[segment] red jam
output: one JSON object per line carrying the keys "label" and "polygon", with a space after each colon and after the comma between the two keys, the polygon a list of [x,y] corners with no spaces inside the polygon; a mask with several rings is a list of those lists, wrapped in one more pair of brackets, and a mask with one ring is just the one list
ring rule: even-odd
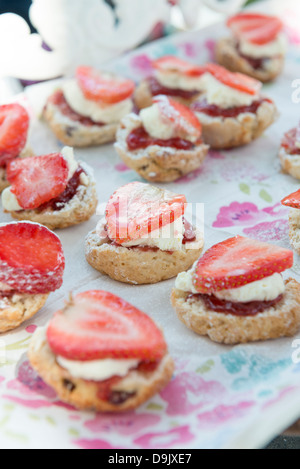
{"label": "red jam", "polygon": [[264,70],[265,68],[265,64],[269,59],[268,57],[260,58],[254,58],[246,55],[241,52],[239,45],[237,45],[237,49],[240,56],[242,58],[248,62],[254,70]]}
{"label": "red jam", "polygon": [[146,131],[143,126],[133,130],[127,138],[127,146],[130,151],[134,151],[146,148],[150,146],[155,145],[163,147],[168,147],[175,148],[179,150],[191,150],[195,148],[195,144],[189,141],[179,138],[174,138],[166,140],[152,138]]}
{"label": "red jam", "polygon": [[272,301],[255,301],[248,303],[236,303],[228,301],[221,300],[213,295],[201,295],[203,294],[195,295],[192,294],[187,298],[192,299],[201,299],[205,304],[206,308],[215,312],[237,316],[245,317],[246,316],[254,316],[267,310],[270,308],[275,306],[282,301],[283,295],[281,295],[276,299]]}
{"label": "red jam", "polygon": [[298,130],[299,129],[295,128],[285,134],[283,139],[282,142],[282,146],[286,151],[288,154],[293,155],[300,155],[300,149],[296,144],[298,137]]}
{"label": "red jam", "polygon": [[80,166],[69,181],[67,186],[65,190],[61,195],[56,198],[51,200],[40,206],[38,210],[41,212],[48,209],[55,211],[59,211],[75,196],[77,191],[80,184],[80,175],[85,172]]}
{"label": "red jam", "polygon": [[176,97],[180,97],[184,99],[189,100],[195,98],[198,94],[199,96],[200,92],[196,90],[189,91],[180,89],[173,89],[165,87],[159,83],[159,81],[154,77],[149,77],[147,80],[152,96],[163,95],[171,96]]}
{"label": "red jam", "polygon": [[80,123],[82,125],[90,127],[91,126],[103,126],[104,124],[95,122],[89,118],[81,115],[77,113],[71,108],[66,100],[62,91],[58,90],[49,98],[49,102],[59,108],[60,112],[65,116],[72,120],[72,121]]}
{"label": "red jam", "polygon": [[267,102],[272,103],[272,101],[268,99],[261,99],[257,101],[254,101],[251,105],[247,106],[236,107],[225,109],[223,109],[215,105],[209,105],[206,100],[199,101],[194,103],[191,108],[195,112],[203,113],[213,117],[235,118],[241,114],[246,113],[251,113],[255,114],[263,102]]}

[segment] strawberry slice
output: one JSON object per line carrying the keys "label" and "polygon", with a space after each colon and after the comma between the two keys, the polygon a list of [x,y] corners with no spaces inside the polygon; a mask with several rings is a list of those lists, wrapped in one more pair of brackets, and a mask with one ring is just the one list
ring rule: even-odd
{"label": "strawberry slice", "polygon": [[30,119],[26,110],[21,105],[17,104],[0,105],[0,167],[6,167],[7,163],[20,155],[26,144],[27,140]]}
{"label": "strawberry slice", "polygon": [[163,119],[166,124],[174,126],[176,135],[183,138],[187,136],[192,137],[197,140],[201,137],[202,132],[202,128],[201,124],[195,114],[186,106],[164,95],[158,95],[152,101],[158,105]]}
{"label": "strawberry slice", "polygon": [[284,198],[282,201],[282,205],[297,209],[300,209],[300,190],[299,190]]}
{"label": "strawberry slice", "polygon": [[288,153],[293,154],[300,154],[300,121],[298,127],[292,129],[286,133],[285,134],[282,140],[281,145],[282,147],[286,149]]}
{"label": "strawberry slice", "polygon": [[10,163],[7,168],[7,178],[11,186],[11,192],[15,195],[20,206],[25,210],[30,210],[35,209],[47,202],[57,197],[64,192],[68,183],[68,175],[69,171],[68,164],[64,157],[59,153],[55,153],[48,155],[15,160]]}
{"label": "strawberry slice", "polygon": [[103,291],[89,291],[80,294],[71,300],[64,310],[57,312],[49,325],[47,332],[47,340],[54,354],[70,360],[81,361],[86,361],[106,359],[136,359],[142,361],[154,361],[161,360],[166,353],[167,346],[161,331],[148,316],[122,299],[110,293]]}
{"label": "strawberry slice", "polygon": [[82,66],[77,69],[76,74],[76,78],[81,89],[86,99],[93,100],[107,105],[118,103],[132,96],[135,88],[135,83],[131,80],[118,78],[104,74],[90,67],[86,67]]}
{"label": "strawberry slice", "polygon": [[241,287],[255,281],[261,280],[276,273],[280,273],[293,266],[293,252],[276,246],[239,236],[237,236],[214,246],[206,252],[197,265],[193,281],[196,289],[200,293],[211,293],[222,290],[226,290]]}
{"label": "strawberry slice", "polygon": [[234,35],[238,38],[257,45],[263,45],[273,41],[277,38],[278,34],[283,30],[283,22],[277,17],[260,14],[248,13],[241,13],[230,18],[227,23],[228,27],[233,31]]}
{"label": "strawberry slice", "polygon": [[175,56],[164,56],[152,62],[152,66],[156,69],[161,72],[178,72],[190,77],[198,77],[205,73],[205,69],[202,67],[194,65],[190,63]]}
{"label": "strawberry slice", "polygon": [[240,73],[234,73],[229,71],[223,67],[219,65],[210,63],[205,66],[207,72],[214,76],[217,80],[225,85],[235,89],[241,92],[246,93],[252,95],[257,95],[262,87],[262,83],[257,80]]}
{"label": "strawberry slice", "polygon": [[108,226],[108,232],[109,238],[119,244],[128,243],[128,242],[149,237],[150,233],[172,223],[184,214],[185,210],[186,199],[184,195],[177,195],[165,190],[144,183],[134,182],[122,187],[113,194],[108,203],[106,210],[106,218]]}
{"label": "strawberry slice", "polygon": [[5,284],[13,291],[26,294],[42,294],[54,291],[61,287],[63,280],[63,275],[65,262],[62,245],[58,237],[44,226],[35,223],[25,222],[19,222],[0,226],[0,284]]}

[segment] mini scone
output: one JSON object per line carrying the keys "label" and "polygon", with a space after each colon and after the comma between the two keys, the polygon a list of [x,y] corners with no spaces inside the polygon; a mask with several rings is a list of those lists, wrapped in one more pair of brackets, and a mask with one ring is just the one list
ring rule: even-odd
{"label": "mini scone", "polygon": [[283,171],[289,174],[295,178],[300,180],[300,121],[298,127],[292,129],[284,135],[281,144],[279,155],[280,160]]}
{"label": "mini scone", "polygon": [[273,80],[282,72],[284,65],[287,46],[287,40],[283,30],[283,23],[279,18],[272,16],[254,13],[239,13],[228,20],[227,24],[232,33],[232,37],[220,40],[217,44],[216,49],[216,59],[219,64],[234,72],[238,72],[243,73],[264,82],[268,82]]}
{"label": "mini scone", "polygon": [[152,106],[141,110],[139,115],[131,114],[122,120],[116,138],[115,148],[124,163],[145,179],[151,182],[171,182],[199,168],[202,165],[210,147],[203,142],[201,125],[194,113],[187,107],[166,96],[162,95],[154,98]]}
{"label": "mini scone", "polygon": [[66,146],[61,152],[48,155],[16,160],[7,165],[7,178],[11,185],[2,192],[2,204],[5,212],[10,213],[13,218],[20,220],[29,220],[40,223],[52,230],[66,228],[87,221],[95,213],[97,205],[96,187],[92,169],[84,163],[75,161],[73,149]]}
{"label": "mini scone", "polygon": [[86,259],[92,267],[118,281],[135,285],[142,284],[152,284],[175,277],[178,273],[191,267],[202,251],[204,242],[202,232],[190,224],[185,218],[186,202],[185,196],[172,193],[143,183],[135,182],[122,187],[113,194],[108,203],[105,218],[100,221],[96,229],[87,236],[86,243]]}
{"label": "mini scone", "polygon": [[300,255],[300,190],[294,193],[293,193],[282,200],[283,205],[291,208],[289,216],[289,227],[290,225],[289,235],[291,242],[292,247],[294,248],[296,252]]}
{"label": "mini scone", "polygon": [[17,103],[2,105],[0,107],[0,130],[1,134],[0,141],[0,194],[9,184],[6,175],[6,168],[9,162],[17,158],[23,158],[34,155],[28,143],[28,136],[30,123],[30,119],[28,114],[24,107]]}
{"label": "mini scone", "polygon": [[65,144],[74,147],[86,147],[108,143],[114,141],[119,122],[122,118],[133,110],[133,102],[132,97],[135,87],[134,81],[119,77],[107,72],[100,72],[90,67],[78,67],[75,79],[67,81],[63,84],[61,89],[57,90],[49,98],[43,112],[43,116],[58,139]]}
{"label": "mini scone", "polygon": [[30,222],[15,222],[0,225],[0,334],[16,328],[36,314],[44,305],[50,293],[60,288],[62,284],[65,262],[62,246],[58,237],[44,226]]}
{"label": "mini scone", "polygon": [[265,130],[278,118],[278,112],[276,106],[272,100],[261,95],[261,91],[262,83],[243,74],[230,72],[219,65],[213,64],[206,64],[206,74],[202,77],[202,81],[205,92],[202,99],[194,103],[191,108],[196,114],[202,125],[203,140],[214,149],[223,149],[237,147],[248,144],[262,135]]}
{"label": "mini scone", "polygon": [[135,103],[139,109],[147,108],[152,105],[154,96],[162,95],[166,95],[183,104],[188,106],[198,99],[202,92],[201,79],[203,72],[203,68],[190,63],[174,56],[165,56],[152,62],[153,70],[153,74],[144,80],[137,86],[134,97]]}
{"label": "mini scone", "polygon": [[168,352],[163,333],[147,315],[117,296],[104,291],[88,291],[70,299],[65,308],[57,312],[46,328],[37,329],[30,344],[29,357],[31,364],[49,386],[54,388],[61,400],[81,410],[95,410],[99,412],[119,412],[135,409],[164,388],[173,377],[174,363]]}
{"label": "mini scone", "polygon": [[180,320],[190,329],[200,335],[207,336],[213,341],[226,344],[235,344],[259,341],[294,335],[300,327],[300,284],[294,279],[283,280],[281,273],[293,266],[293,252],[276,246],[243,237],[237,236],[214,246],[205,253],[189,272],[180,274],[177,278],[175,288],[172,293],[172,303]]}

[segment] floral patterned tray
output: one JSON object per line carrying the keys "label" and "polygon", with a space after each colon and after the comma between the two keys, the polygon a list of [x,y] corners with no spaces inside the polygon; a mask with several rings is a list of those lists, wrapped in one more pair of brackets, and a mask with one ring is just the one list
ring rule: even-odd
{"label": "floral patterned tray", "polygon": [[[80,226],[58,232],[64,246],[67,263],[64,284],[61,290],[51,295],[46,306],[34,319],[16,331],[0,336],[0,448],[138,448],[257,448],[263,446],[300,416],[300,367],[296,359],[297,337],[244,346],[228,347],[215,344],[190,332],[176,319],[169,300],[173,280],[153,286],[134,287],[117,283],[93,270],[87,263],[84,256],[84,237],[96,226],[99,216],[95,216],[92,220]],[[44,325],[52,314],[61,306],[69,291],[80,292],[89,289],[106,289],[121,296],[146,312],[163,326],[172,354],[176,361],[176,374],[166,389],[135,412],[119,415],[104,415],[77,411],[59,401],[54,392],[38,378],[29,365],[26,353],[31,336],[37,326]],[[211,151],[203,167],[198,171],[167,187],[174,191],[185,193],[189,202],[205,202],[205,230],[206,248],[234,234],[240,234],[289,247],[287,211],[279,202],[282,197],[299,188],[299,182],[281,173],[277,153],[282,133],[295,125],[299,117],[299,107],[292,102],[292,81],[300,75],[299,45],[300,37],[291,29],[289,33],[291,43],[285,73],[276,83],[266,86],[266,91],[276,102],[281,113],[280,119],[262,138],[248,147],[224,152]],[[215,40],[227,33],[224,28],[218,25],[199,32],[173,36],[144,47],[115,62],[109,67],[117,72],[139,80],[149,72],[151,58],[167,54],[175,54],[199,63],[212,60]],[[115,189],[140,177],[123,165],[110,145],[99,148],[76,151],[78,157],[93,166],[97,177],[99,201],[104,204]],[[52,152],[61,147],[46,126],[36,119],[33,124],[32,143],[36,153]],[[54,84],[49,83],[29,88],[27,94],[20,97],[37,113]],[[300,263],[297,257],[293,275],[300,280]],[[0,214],[0,222],[10,222],[10,216]]]}

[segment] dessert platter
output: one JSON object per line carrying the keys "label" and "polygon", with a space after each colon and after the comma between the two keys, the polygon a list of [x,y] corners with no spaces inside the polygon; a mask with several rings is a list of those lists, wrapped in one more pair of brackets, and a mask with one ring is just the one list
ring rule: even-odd
{"label": "dessert platter", "polygon": [[277,18],[253,13],[234,16],[230,22],[156,41],[126,55],[100,70],[81,65],[73,77],[31,86],[12,103],[0,105],[0,124],[6,127],[0,137],[0,188],[1,192],[0,235],[0,443],[2,447],[111,449],[200,448],[260,448],[299,418],[300,270],[299,105],[292,101],[292,80],[300,76],[299,47],[300,39]]}

